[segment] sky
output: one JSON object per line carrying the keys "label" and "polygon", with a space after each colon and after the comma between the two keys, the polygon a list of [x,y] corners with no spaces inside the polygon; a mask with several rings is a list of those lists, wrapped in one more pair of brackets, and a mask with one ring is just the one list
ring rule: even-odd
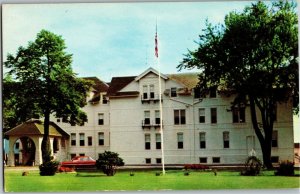
{"label": "sky", "polygon": [[[225,15],[232,11],[242,12],[246,5],[251,5],[251,1],[218,1],[214,2],[156,2],[148,3],[144,2],[140,3],[92,3],[86,4],[82,3],[38,4],[11,4],[3,5],[2,14],[3,56],[4,62],[8,53],[15,54],[19,46],[27,46],[28,41],[34,41],[38,32],[43,29],[48,30],[62,37],[65,41],[68,53],[73,55],[73,69],[80,77],[95,76],[104,81],[109,82],[112,77],[123,76],[134,76],[138,75],[150,67],[158,68],[155,58],[154,48],[155,46],[154,41],[157,24],[159,59],[160,69],[162,73],[170,74],[178,72],[177,66],[182,60],[185,54],[190,50],[196,49],[199,35],[205,27],[205,21],[207,20],[214,25],[223,23]],[[298,129],[296,136],[296,141],[300,142],[300,133]],[[299,127],[299,119],[297,119],[297,124]],[[184,70],[180,72],[186,72],[189,70]],[[8,70],[3,69],[4,73]]]}

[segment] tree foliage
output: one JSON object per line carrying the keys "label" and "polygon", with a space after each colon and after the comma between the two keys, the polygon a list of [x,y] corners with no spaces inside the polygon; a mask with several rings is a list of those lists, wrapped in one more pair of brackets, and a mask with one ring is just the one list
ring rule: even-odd
{"label": "tree foliage", "polygon": [[104,173],[108,176],[114,176],[114,175],[116,172],[116,168],[119,166],[124,166],[124,163],[122,158],[120,158],[118,153],[113,152],[109,151],[105,151],[105,152],[99,155],[99,159],[96,162],[96,166],[98,169],[102,169]]}
{"label": "tree foliage", "polygon": [[49,130],[50,114],[63,118],[71,123],[77,124],[81,124],[87,120],[86,114],[80,108],[84,106],[86,102],[86,95],[91,83],[79,78],[77,78],[71,67],[72,59],[72,55],[65,52],[66,47],[63,38],[48,31],[43,30],[38,33],[35,42],[29,42],[28,47],[19,47],[15,56],[9,53],[4,66],[9,69],[8,75],[4,81],[4,106],[5,122],[10,128],[13,122],[16,124],[23,122],[27,119],[33,117],[44,117],[44,135],[42,143],[42,153],[43,163],[51,160],[50,152]]}
{"label": "tree foliage", "polygon": [[[198,88],[205,94],[210,87],[217,87],[221,91],[228,93],[235,93],[236,97],[233,105],[245,106],[249,104],[251,112],[252,123],[262,148],[264,163],[268,168],[273,167],[270,160],[271,152],[271,146],[273,127],[275,116],[276,104],[283,102],[287,102],[292,99],[295,112],[298,112],[299,97],[298,92],[298,26],[297,14],[295,12],[296,3],[285,1],[287,2],[274,2],[270,8],[262,2],[257,2],[245,8],[242,13],[232,12],[225,16],[224,25],[218,25],[214,26],[207,22],[207,27],[199,37],[199,46],[197,50],[193,51],[189,51],[178,68],[198,68],[200,71]],[[261,118],[259,119],[256,113],[256,108],[260,112]]]}

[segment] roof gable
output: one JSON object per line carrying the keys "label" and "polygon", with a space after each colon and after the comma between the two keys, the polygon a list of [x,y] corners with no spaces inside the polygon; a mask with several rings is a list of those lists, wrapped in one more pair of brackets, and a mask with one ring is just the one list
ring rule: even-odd
{"label": "roof gable", "polygon": [[[35,135],[43,135],[44,133],[44,129],[43,122],[37,119],[31,119],[21,124],[6,132],[5,135],[12,136],[16,136]],[[59,126],[52,122],[50,122],[49,129],[49,135],[52,136],[65,136],[69,137],[68,133],[67,133],[61,128]]]}
{"label": "roof gable", "polygon": [[108,90],[107,93],[108,96],[113,96],[117,95],[118,92],[134,80],[135,80],[136,76],[131,76],[129,77],[113,77]]}
{"label": "roof gable", "polygon": [[[135,78],[135,81],[138,81],[150,73],[153,73],[157,75],[158,76],[159,76],[159,72],[151,67],[149,68],[141,74]],[[160,73],[161,78],[165,79],[166,80],[169,78],[165,75]]]}

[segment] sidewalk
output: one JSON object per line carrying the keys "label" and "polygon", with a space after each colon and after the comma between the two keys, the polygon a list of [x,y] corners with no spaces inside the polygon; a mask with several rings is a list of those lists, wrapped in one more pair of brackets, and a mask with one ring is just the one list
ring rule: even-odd
{"label": "sidewalk", "polygon": [[16,166],[12,167],[4,166],[4,171],[26,171],[39,170],[39,166]]}

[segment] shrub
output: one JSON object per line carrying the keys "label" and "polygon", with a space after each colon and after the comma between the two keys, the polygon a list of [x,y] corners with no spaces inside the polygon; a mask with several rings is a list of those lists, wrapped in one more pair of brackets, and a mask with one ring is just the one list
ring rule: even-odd
{"label": "shrub", "polygon": [[108,176],[114,176],[116,172],[116,168],[119,166],[124,166],[124,163],[122,158],[120,158],[118,153],[113,152],[109,151],[105,151],[105,152],[99,155],[99,159],[96,162],[96,166],[98,169],[102,169],[103,172]]}
{"label": "shrub", "polygon": [[262,163],[259,158],[258,158],[255,156],[249,156],[246,161],[245,163],[245,167],[244,171],[241,172],[241,175],[248,176],[255,176],[260,174],[260,170],[261,170],[263,165],[262,164]]}
{"label": "shrub", "polygon": [[288,161],[289,160],[280,162],[279,166],[275,172],[275,175],[282,176],[294,176],[294,162]]}
{"label": "shrub", "polygon": [[189,176],[190,172],[186,171],[185,173],[184,171],[184,176]]}
{"label": "shrub", "polygon": [[52,161],[45,162],[39,166],[40,171],[40,175],[43,176],[51,176],[55,175],[55,174],[58,169],[59,162],[57,161],[52,160]]}

